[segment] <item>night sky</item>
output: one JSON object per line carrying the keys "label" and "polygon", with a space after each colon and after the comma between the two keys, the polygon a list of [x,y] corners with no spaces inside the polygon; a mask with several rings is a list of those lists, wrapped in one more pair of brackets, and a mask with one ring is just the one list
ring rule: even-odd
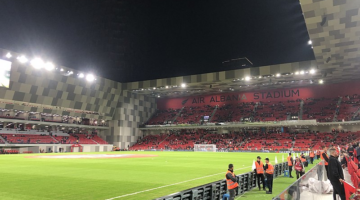
{"label": "night sky", "polygon": [[[0,5],[2,9],[0,13],[0,48],[26,54],[28,57],[39,56],[47,60],[51,60],[58,65],[62,65],[86,72],[90,71],[103,77],[122,82],[135,81],[203,73],[233,69],[222,65],[222,61],[242,57],[247,57],[257,66],[276,64],[314,59],[313,51],[307,43],[309,39],[300,5],[298,0],[228,0],[224,1],[202,0],[130,0],[120,4],[112,0],[1,0]],[[114,23],[113,18],[120,18],[123,23]],[[113,28],[121,31],[114,34]],[[114,47],[114,42],[122,45]]]}

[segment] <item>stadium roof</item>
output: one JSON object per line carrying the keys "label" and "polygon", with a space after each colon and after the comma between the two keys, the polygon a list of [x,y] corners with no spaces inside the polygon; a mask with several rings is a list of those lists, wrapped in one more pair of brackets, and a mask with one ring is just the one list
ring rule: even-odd
{"label": "stadium roof", "polygon": [[360,42],[359,38],[360,34],[360,16],[359,11],[360,5],[360,1],[322,0],[300,0],[301,5],[307,28],[313,48],[316,60],[250,68],[202,74],[135,82],[127,83],[123,84],[123,89],[131,91],[135,93],[151,95],[155,97],[170,97],[206,94],[223,92],[242,91],[291,87],[297,87],[308,86],[314,84],[325,84],[343,82],[358,79],[360,74],[359,68],[360,64]]}

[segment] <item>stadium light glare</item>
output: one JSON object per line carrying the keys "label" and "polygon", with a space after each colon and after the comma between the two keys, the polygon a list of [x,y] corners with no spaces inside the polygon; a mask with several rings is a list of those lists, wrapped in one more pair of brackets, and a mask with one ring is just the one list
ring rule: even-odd
{"label": "stadium light glare", "polygon": [[23,55],[18,57],[17,56],[17,61],[18,59],[20,63],[24,63],[28,62],[28,59]]}
{"label": "stadium light glare", "polygon": [[323,80],[321,78],[319,81],[319,84],[323,84]]}
{"label": "stadium light glare", "polygon": [[62,72],[65,70],[62,68],[59,70]]}
{"label": "stadium light glare", "polygon": [[93,74],[87,74],[86,79],[87,81],[91,82],[95,80],[95,78]]}
{"label": "stadium light glare", "polygon": [[48,71],[51,71],[55,69],[55,67],[53,63],[52,62],[48,62],[46,63],[44,68]]}
{"label": "stadium light glare", "polygon": [[181,85],[182,88],[185,88],[186,86],[185,82],[184,84],[183,82]]}
{"label": "stadium light glare", "polygon": [[311,45],[312,43],[311,39],[310,41],[309,39],[308,44]]}
{"label": "stadium light glare", "polygon": [[170,87],[167,86],[164,88],[168,89]]}
{"label": "stadium light glare", "polygon": [[280,77],[282,75],[278,73],[277,72],[276,77]]}
{"label": "stadium light glare", "polygon": [[297,71],[296,70],[295,75],[299,75],[299,72]]}
{"label": "stadium light glare", "polygon": [[313,69],[312,68],[309,72],[310,74],[314,74],[316,71]]}
{"label": "stadium light glare", "polygon": [[31,64],[35,69],[39,69],[43,68],[45,64],[43,60],[39,58],[34,58],[36,59],[31,60]]}
{"label": "stadium light glare", "polygon": [[302,76],[305,72],[304,71],[300,71],[300,73]]}
{"label": "stadium light glare", "polygon": [[84,78],[84,74],[82,73],[81,73],[77,76],[80,78]]}
{"label": "stadium light glare", "polygon": [[6,55],[6,58],[11,58],[12,56],[10,52],[9,51]]}
{"label": "stadium light glare", "polygon": [[245,81],[248,81],[252,79],[248,76],[246,76],[245,79]]}

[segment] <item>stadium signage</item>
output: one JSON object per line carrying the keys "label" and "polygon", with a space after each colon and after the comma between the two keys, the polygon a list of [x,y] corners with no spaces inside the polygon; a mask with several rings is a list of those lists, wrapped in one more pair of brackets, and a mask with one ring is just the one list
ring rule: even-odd
{"label": "stadium signage", "polygon": [[[262,92],[257,92],[253,93],[252,97],[254,100],[265,99],[287,98],[294,97],[299,97],[300,93],[299,89],[295,89],[297,90],[284,90],[280,91]],[[208,100],[206,103],[219,102],[237,101],[246,100],[248,99],[247,94],[240,94],[236,95],[220,95],[212,96],[206,99]],[[193,98],[192,103],[193,104],[205,103],[205,99],[205,97],[197,97]]]}
{"label": "stadium signage", "polygon": [[278,98],[289,97],[300,96],[300,94],[299,89],[295,90],[285,90],[281,91],[265,92],[259,92],[252,94],[254,95],[254,99],[259,99]]}

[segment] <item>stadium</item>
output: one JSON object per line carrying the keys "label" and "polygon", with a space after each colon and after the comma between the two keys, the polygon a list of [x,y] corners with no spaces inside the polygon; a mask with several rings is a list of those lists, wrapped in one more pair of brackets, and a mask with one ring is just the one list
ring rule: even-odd
{"label": "stadium", "polygon": [[[318,0],[300,0],[302,10],[310,40],[308,44],[312,46],[315,60],[256,67],[252,67],[249,60],[245,58],[246,67],[232,70],[134,82],[116,82],[86,71],[78,71],[70,67],[59,66],[49,61],[0,48],[0,176],[3,182],[0,192],[1,199],[8,200],[33,199],[42,200],[57,199],[95,199],[104,200],[127,199],[189,200],[222,199],[227,192],[225,175],[229,162],[233,164],[239,185],[235,199],[332,199],[332,193],[318,192],[311,193],[303,188],[299,189],[298,196],[289,196],[291,189],[300,185],[305,179],[289,179],[288,153],[292,152],[295,157],[304,152],[308,161],[311,151],[322,151],[325,146],[343,149],[360,140],[360,57],[359,48],[360,24],[360,1]],[[268,158],[275,168],[273,190],[271,195],[257,189],[253,166],[257,156]],[[358,187],[357,163],[349,160],[347,166],[357,166],[347,170],[349,183],[355,192]],[[307,179],[320,176],[314,172],[325,171],[320,158],[306,167]]]}

